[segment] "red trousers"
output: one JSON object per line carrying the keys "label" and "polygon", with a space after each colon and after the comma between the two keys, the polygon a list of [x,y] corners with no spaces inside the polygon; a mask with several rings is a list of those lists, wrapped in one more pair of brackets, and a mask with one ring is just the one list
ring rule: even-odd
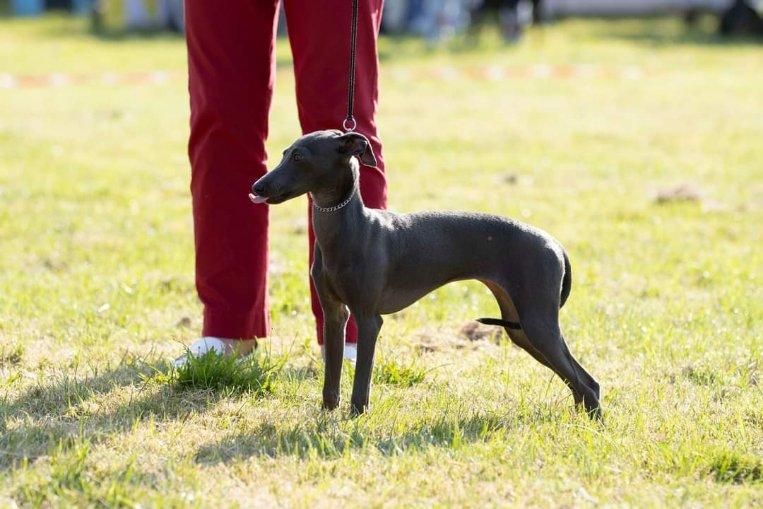
{"label": "red trousers", "polygon": [[[191,115],[189,149],[196,257],[196,287],[204,308],[203,335],[237,339],[263,338],[269,333],[267,286],[268,252],[268,206],[252,204],[247,197],[251,184],[266,172],[265,142],[268,134],[268,117],[275,77],[275,38],[279,0],[185,0]],[[294,67],[299,118],[303,133],[340,127],[346,114],[346,102],[351,14],[351,0],[284,0]],[[375,122],[378,68],[376,41],[380,25],[383,0],[359,0],[355,113],[357,130],[370,138],[380,168],[361,167],[361,194],[367,207],[386,207],[386,185],[383,156]],[[319,340],[322,344],[322,312],[311,282],[311,296]],[[353,321],[348,326],[347,339],[354,342],[358,335]],[[314,238],[311,224],[308,220],[311,263]]]}

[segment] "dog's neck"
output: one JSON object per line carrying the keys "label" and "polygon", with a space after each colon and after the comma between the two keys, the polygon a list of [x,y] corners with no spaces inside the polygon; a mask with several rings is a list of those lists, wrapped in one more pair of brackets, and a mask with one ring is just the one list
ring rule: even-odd
{"label": "dog's neck", "polygon": [[334,172],[335,181],[312,192],[311,195],[313,202],[319,209],[331,209],[340,205],[354,193],[359,195],[359,164],[356,158],[349,158],[348,167],[339,169]]}
{"label": "dog's neck", "polygon": [[317,241],[324,254],[339,251],[339,246],[347,241],[346,234],[352,231],[361,223],[365,208],[359,189],[359,164],[355,158],[350,158],[349,167],[344,171],[338,171],[336,184],[311,193],[313,201],[316,206],[312,208],[313,226]]}

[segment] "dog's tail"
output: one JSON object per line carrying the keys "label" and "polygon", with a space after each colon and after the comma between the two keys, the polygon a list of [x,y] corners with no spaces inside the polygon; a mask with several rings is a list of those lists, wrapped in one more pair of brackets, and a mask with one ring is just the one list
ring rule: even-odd
{"label": "dog's tail", "polygon": [[562,284],[560,304],[560,308],[563,307],[568,298],[571,291],[572,277],[571,265],[568,257],[566,252],[563,252],[564,260],[564,274]]}
{"label": "dog's tail", "polygon": [[517,330],[521,330],[521,326],[520,323],[494,318],[478,318],[476,321],[482,324],[487,325],[501,326],[510,329]]}
{"label": "dog's tail", "polygon": [[[564,274],[562,284],[560,299],[560,308],[563,306],[568,298],[571,291],[572,276],[571,265],[565,251],[564,254]],[[479,318],[476,321],[482,324],[487,325],[500,326],[514,330],[522,330],[521,323],[494,318]]]}

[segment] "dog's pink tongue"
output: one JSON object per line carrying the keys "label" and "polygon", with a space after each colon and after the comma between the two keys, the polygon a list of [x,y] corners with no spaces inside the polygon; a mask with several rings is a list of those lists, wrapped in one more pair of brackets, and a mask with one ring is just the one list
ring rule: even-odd
{"label": "dog's pink tongue", "polygon": [[252,202],[256,204],[262,203],[266,203],[267,202],[267,198],[265,197],[256,195],[252,193],[249,193],[249,197]]}

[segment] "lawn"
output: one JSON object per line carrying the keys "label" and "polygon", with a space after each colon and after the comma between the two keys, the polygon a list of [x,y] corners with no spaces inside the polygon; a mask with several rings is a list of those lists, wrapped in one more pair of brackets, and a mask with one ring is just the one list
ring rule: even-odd
{"label": "lawn", "polygon": [[[454,283],[386,321],[381,335],[371,412],[354,420],[347,414],[352,369],[347,367],[340,410],[328,414],[320,410],[322,366],[309,310],[304,198],[273,209],[271,274],[272,333],[253,360],[188,378],[170,370],[168,362],[199,334],[200,310],[194,291],[188,164],[185,152],[188,118],[183,41],[172,37],[95,38],[78,21],[54,17],[35,21],[0,20],[0,116],[0,506],[275,506],[319,507],[444,506],[760,506],[763,502],[763,249],[763,46],[748,41],[724,42],[700,28],[689,32],[676,20],[562,22],[531,31],[519,45],[503,46],[489,35],[477,45],[456,41],[435,49],[410,39],[383,39],[380,124],[389,174],[391,207],[398,210],[455,209],[484,211],[518,218],[550,231],[568,248],[573,268],[573,290],[560,318],[572,352],[603,386],[605,423],[595,423],[574,411],[568,389],[544,367],[489,329],[468,330],[476,317],[495,315],[497,306],[479,283]],[[288,44],[280,40],[278,82],[272,113],[270,154],[277,154],[298,135]],[[74,83],[43,87],[50,72],[75,76]]]}

